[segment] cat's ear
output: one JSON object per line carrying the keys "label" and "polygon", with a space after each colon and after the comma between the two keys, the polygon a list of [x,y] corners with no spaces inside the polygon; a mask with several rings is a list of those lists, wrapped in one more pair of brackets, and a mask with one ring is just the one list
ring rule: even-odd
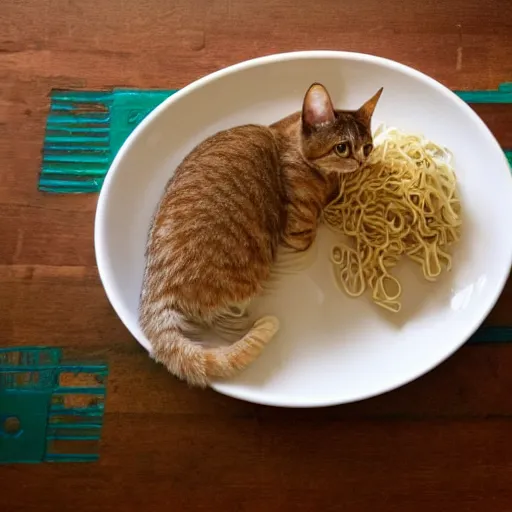
{"label": "cat's ear", "polygon": [[358,116],[366,123],[370,123],[373,114],[376,107],[378,101],[384,89],[381,87],[376,94],[362,105],[357,111]]}
{"label": "cat's ear", "polygon": [[324,86],[318,83],[314,83],[310,87],[307,92],[304,99],[302,113],[302,119],[303,127],[308,131],[333,123],[335,119],[335,114],[331,99],[327,91]]}

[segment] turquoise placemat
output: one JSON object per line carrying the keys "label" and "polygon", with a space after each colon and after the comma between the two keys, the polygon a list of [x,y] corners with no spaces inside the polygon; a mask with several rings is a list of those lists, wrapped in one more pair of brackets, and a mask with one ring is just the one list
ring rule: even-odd
{"label": "turquoise placemat", "polygon": [[115,89],[109,92],[79,91],[52,91],[50,98],[50,111],[47,119],[39,186],[40,191],[52,193],[90,193],[99,191],[112,160],[127,137],[140,122],[157,106],[177,90],[147,90]]}
{"label": "turquoise placemat", "polygon": [[[50,98],[50,110],[47,120],[39,185],[39,190],[50,193],[94,193],[100,190],[105,176],[114,157],[124,141],[137,125],[161,102],[176,92],[176,90],[151,90],[115,89],[109,92],[79,91],[52,91]],[[464,100],[469,103],[512,103],[512,83],[505,83],[494,91],[454,91]],[[504,148],[507,157],[512,166],[512,148]]]}
{"label": "turquoise placemat", "polygon": [[0,463],[75,462],[96,461],[99,456],[99,445],[102,428],[108,365],[96,362],[77,362],[64,359],[61,348],[43,347],[13,347],[0,349]]}

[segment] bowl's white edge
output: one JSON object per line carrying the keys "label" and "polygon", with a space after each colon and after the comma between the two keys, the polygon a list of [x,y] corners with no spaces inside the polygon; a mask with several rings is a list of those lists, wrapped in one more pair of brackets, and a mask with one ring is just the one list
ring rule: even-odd
{"label": "bowl's white edge", "polygon": [[[501,148],[497,141],[480,117],[462,100],[449,89],[434,79],[410,67],[385,58],[360,53],[336,51],[313,50],[275,54],[257,58],[232,65],[201,78],[188,85],[165,100],[150,113],[134,130],[126,140],[115,157],[105,178],[98,200],[95,219],[94,238],[95,252],[99,275],[107,296],[116,313],[139,343],[151,354],[151,346],[136,325],[130,325],[128,312],[116,295],[107,272],[107,257],[105,248],[101,242],[105,238],[103,219],[109,195],[109,186],[116,168],[128,149],[149,124],[175,101],[208,83],[229,74],[263,64],[280,61],[298,60],[308,58],[327,58],[366,61],[382,64],[424,81],[446,95],[450,95],[483,130],[486,135],[501,153]],[[500,296],[508,278],[508,273],[504,273],[502,280],[493,297],[489,302],[483,316],[469,323],[464,334],[456,345],[447,353],[417,375],[407,377],[395,384],[374,393],[358,395],[349,400],[340,401],[303,401],[291,402],[286,398],[270,398],[261,395],[256,391],[247,391],[239,392],[221,384],[214,383],[212,387],[217,391],[231,397],[259,404],[271,406],[300,408],[333,406],[358,401],[389,392],[413,381],[429,372],[451,356],[470,338],[493,308]],[[512,264],[512,249],[509,255],[509,268]],[[503,160],[508,169],[508,161],[503,153]]]}

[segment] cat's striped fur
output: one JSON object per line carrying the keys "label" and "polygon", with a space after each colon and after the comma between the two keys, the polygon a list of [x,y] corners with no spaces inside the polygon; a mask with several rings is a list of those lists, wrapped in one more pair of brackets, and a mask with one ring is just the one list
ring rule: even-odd
{"label": "cat's striped fur", "polygon": [[[279,322],[274,316],[259,319],[244,337],[227,347],[207,348],[191,340],[189,333],[198,325],[211,325],[231,308],[248,302],[262,291],[262,285],[269,276],[280,243],[298,251],[306,250],[314,240],[320,212],[335,191],[339,173],[354,170],[362,163],[363,148],[371,144],[370,118],[381,91],[356,112],[334,111],[327,91],[319,84],[313,84],[305,96],[302,112],[296,113],[269,127],[254,125],[241,126],[218,133],[198,145],[182,162],[169,182],[154,218],[148,241],[145,273],[140,306],[140,325],[153,347],[153,357],[177,376],[193,385],[206,386],[212,379],[229,377],[253,361],[278,330]],[[342,142],[350,147],[350,154],[341,156],[335,152]]]}

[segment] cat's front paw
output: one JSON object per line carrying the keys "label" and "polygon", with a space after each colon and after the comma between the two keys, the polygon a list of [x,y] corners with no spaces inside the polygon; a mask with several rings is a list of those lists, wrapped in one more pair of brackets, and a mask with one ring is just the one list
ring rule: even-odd
{"label": "cat's front paw", "polygon": [[302,231],[286,233],[283,240],[283,245],[289,248],[299,252],[306,251],[313,244],[315,237],[315,230],[311,229]]}

